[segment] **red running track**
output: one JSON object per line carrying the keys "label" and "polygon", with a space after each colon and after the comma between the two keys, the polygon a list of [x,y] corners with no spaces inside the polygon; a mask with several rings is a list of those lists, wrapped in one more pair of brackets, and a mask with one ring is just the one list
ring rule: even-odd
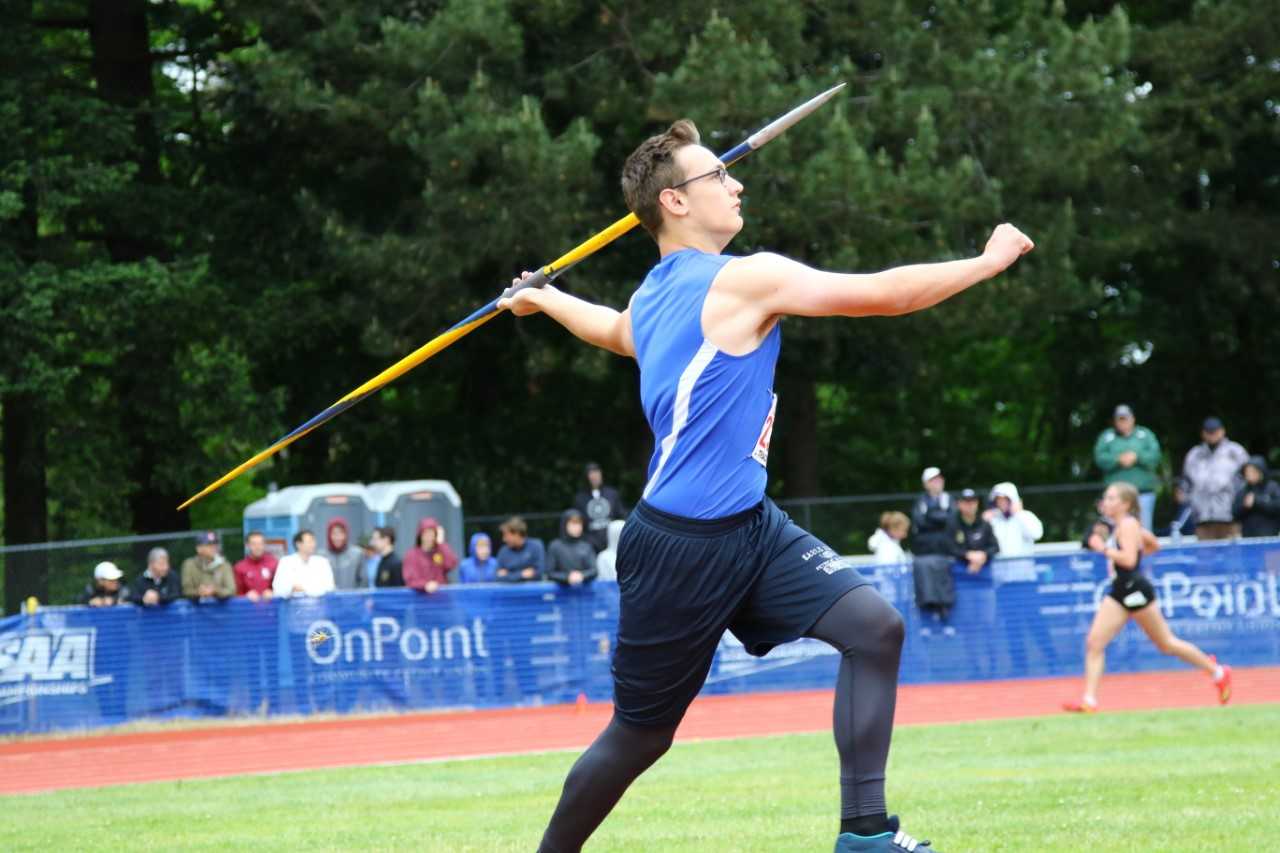
{"label": "red running track", "polygon": [[[269,773],[346,766],[405,763],[584,748],[608,721],[612,707],[606,704],[538,708],[396,715],[307,722],[266,723],[85,737],[32,739],[0,744],[0,795],[167,780]],[[1059,678],[994,682],[901,686],[895,722],[901,725],[975,721],[1060,713],[1061,701],[1079,696],[1080,678]],[[831,690],[701,697],[691,706],[677,739],[687,741],[827,731],[831,727]],[[1105,676],[1101,700],[1104,711],[1217,706],[1216,692],[1200,672],[1177,672]],[[1236,669],[1233,702],[1239,704],[1280,703],[1280,667]]]}

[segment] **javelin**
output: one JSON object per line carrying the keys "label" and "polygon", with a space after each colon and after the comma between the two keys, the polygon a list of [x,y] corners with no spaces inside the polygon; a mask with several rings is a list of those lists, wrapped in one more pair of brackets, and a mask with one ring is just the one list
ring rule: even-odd
{"label": "javelin", "polygon": [[[265,449],[226,473],[181,504],[177,509],[182,510],[249,470],[356,404],[501,313],[498,303],[519,289],[542,286],[554,280],[566,270],[615,240],[640,223],[632,212],[590,238],[556,260],[544,266],[515,287],[507,289],[492,301],[355,389]],[[768,143],[824,104],[846,85],[840,83],[779,117],[721,156],[720,160],[727,167]]]}

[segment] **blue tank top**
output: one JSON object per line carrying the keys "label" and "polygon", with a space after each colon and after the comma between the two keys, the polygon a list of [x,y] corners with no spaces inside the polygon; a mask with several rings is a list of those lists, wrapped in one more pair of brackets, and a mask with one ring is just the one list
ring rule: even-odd
{"label": "blue tank top", "polygon": [[781,336],[777,324],[755,351],[738,357],[721,352],[703,338],[701,322],[702,307],[713,280],[730,257],[687,249],[667,255],[652,269],[631,301],[632,332],[641,376],[641,401],[656,442],[643,499],[660,510],[688,518],[709,519],[724,517],[754,506],[763,499],[767,476],[766,465],[776,403],[772,387]]}

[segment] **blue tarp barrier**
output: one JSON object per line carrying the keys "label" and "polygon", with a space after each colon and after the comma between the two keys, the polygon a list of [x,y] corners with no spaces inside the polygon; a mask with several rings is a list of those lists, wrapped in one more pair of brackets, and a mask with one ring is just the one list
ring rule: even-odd
{"label": "blue tarp barrier", "polygon": [[[611,698],[609,664],[617,617],[618,587],[612,582],[572,590],[541,583],[447,588],[432,596],[406,590],[341,593],[315,599],[253,603],[243,599],[199,604],[177,602],[163,608],[52,608],[0,620],[0,733],[111,725],[146,718],[488,707],[572,702],[581,692],[595,702]],[[954,634],[914,607],[910,567],[862,568],[906,618],[907,640],[902,663],[903,683],[1080,674],[1084,637],[1107,582],[1101,557],[1079,552],[1030,558],[999,573],[1023,579],[996,584],[989,568],[973,576],[956,567],[957,602],[950,619]],[[1161,608],[1177,633],[1233,665],[1280,664],[1280,541],[1240,543],[1163,550],[1143,564],[1156,583]],[[823,643],[803,639],[755,659],[727,633],[703,692],[718,694],[831,687],[839,657]],[[1184,665],[1160,654],[1132,623],[1108,649],[1108,672],[1175,669]]]}

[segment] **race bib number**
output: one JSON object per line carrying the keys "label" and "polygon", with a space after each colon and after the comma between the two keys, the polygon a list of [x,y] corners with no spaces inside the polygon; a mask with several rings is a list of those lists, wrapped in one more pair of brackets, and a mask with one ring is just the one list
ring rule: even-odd
{"label": "race bib number", "polygon": [[753,459],[763,466],[767,467],[767,463],[777,404],[777,393],[772,395],[771,405],[751,455]]}

